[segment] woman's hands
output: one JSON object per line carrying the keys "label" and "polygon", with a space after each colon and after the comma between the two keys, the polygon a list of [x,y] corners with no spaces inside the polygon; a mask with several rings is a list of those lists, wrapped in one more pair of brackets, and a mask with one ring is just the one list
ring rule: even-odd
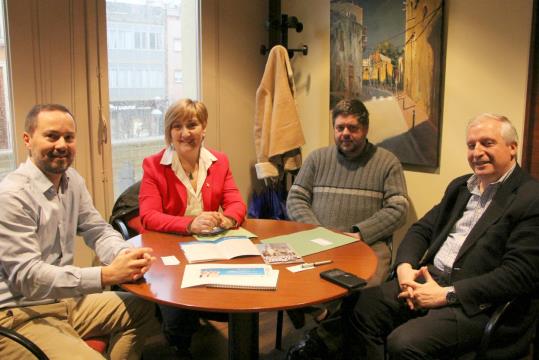
{"label": "woman's hands", "polygon": [[189,232],[196,234],[201,234],[212,230],[217,227],[228,229],[234,227],[236,224],[235,220],[229,218],[218,212],[203,212],[194,218],[189,227]]}
{"label": "woman's hands", "polygon": [[225,216],[221,213],[219,213],[219,214],[221,218],[221,224],[219,225],[221,228],[228,229],[232,228],[236,226],[236,221],[233,219]]}

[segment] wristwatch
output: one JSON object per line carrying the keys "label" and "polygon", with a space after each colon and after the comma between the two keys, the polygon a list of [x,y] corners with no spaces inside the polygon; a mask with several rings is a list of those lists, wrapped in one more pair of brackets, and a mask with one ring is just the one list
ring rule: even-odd
{"label": "wristwatch", "polygon": [[452,285],[451,287],[449,287],[448,291],[446,294],[446,300],[448,305],[453,305],[458,303],[459,302],[457,297],[456,294],[455,289]]}

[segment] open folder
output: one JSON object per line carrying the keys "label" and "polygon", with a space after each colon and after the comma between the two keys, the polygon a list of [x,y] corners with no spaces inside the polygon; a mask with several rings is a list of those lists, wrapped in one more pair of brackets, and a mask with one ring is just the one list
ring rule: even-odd
{"label": "open folder", "polygon": [[260,241],[263,243],[287,243],[301,256],[305,256],[327,250],[354,242],[359,240],[352,237],[335,232],[322,227],[318,227],[311,230],[302,231],[286,235],[269,238]]}
{"label": "open folder", "polygon": [[217,260],[226,260],[241,256],[251,256],[260,255],[260,253],[251,240],[245,237],[232,237],[219,240],[206,242],[204,241],[180,242],[179,244],[185,255],[189,263],[210,261]]}

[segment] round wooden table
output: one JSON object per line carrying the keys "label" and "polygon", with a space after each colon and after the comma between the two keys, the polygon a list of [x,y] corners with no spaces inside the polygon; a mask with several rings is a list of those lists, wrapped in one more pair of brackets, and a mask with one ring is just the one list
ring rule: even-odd
{"label": "round wooden table", "polygon": [[[143,298],[155,302],[193,310],[220,312],[229,312],[229,358],[234,359],[244,358],[253,359],[258,357],[258,312],[297,308],[325,302],[343,297],[347,294],[347,290],[324,280],[318,276],[321,271],[338,268],[366,279],[370,278],[376,270],[377,259],[373,251],[363,242],[356,242],[304,257],[305,262],[312,262],[331,259],[333,263],[296,273],[289,272],[286,267],[294,264],[273,265],[274,269],[280,270],[277,291],[222,289],[201,287],[180,289],[185,265],[188,263],[178,243],[184,241],[192,241],[193,237],[153,232],[147,232],[130,240],[133,245],[153,248],[154,254],[158,259],[146,275],[144,280],[134,284],[123,284],[123,288]],[[316,226],[288,221],[248,219],[241,225],[259,237],[254,242],[267,238],[311,229]],[[251,256],[219,261],[219,263],[263,263],[262,258],[257,256]],[[173,255],[181,261],[179,266],[165,266],[159,257]]]}

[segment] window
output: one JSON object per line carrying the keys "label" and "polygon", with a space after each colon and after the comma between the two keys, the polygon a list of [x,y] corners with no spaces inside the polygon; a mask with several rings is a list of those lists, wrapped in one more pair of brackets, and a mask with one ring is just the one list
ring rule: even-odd
{"label": "window", "polygon": [[138,49],[143,49],[147,48],[146,42],[147,36],[147,34],[143,32],[136,32],[135,35],[135,48]]}
{"label": "window", "polygon": [[173,41],[173,50],[176,52],[181,52],[182,50],[182,42],[180,38],[175,38]]}
{"label": "window", "polygon": [[12,121],[13,121],[10,110],[10,87],[8,81],[8,67],[6,53],[7,55],[6,41],[5,36],[4,1],[0,0],[0,179],[15,168],[15,155],[13,137]]}
{"label": "window", "polygon": [[[164,146],[163,125],[165,112],[171,103],[181,98],[198,94],[198,80],[184,79],[184,71],[193,74],[198,74],[198,60],[183,61],[181,50],[189,47],[191,54],[198,54],[198,43],[197,34],[182,36],[182,18],[198,19],[198,10],[195,1],[167,0],[142,1],[138,0],[107,0],[107,17],[110,119],[112,146],[112,161],[115,198],[131,184],[141,179],[142,173],[141,163],[144,158],[161,150]],[[169,51],[165,46],[172,47]]]}
{"label": "window", "polygon": [[174,73],[174,79],[175,83],[183,83],[183,71],[181,70],[175,70]]}
{"label": "window", "polygon": [[150,44],[150,49],[161,49],[162,47],[161,41],[160,40],[161,38],[159,33],[150,33],[150,41],[149,46]]}
{"label": "window", "polygon": [[109,71],[109,84],[110,88],[114,88],[118,87],[117,72],[117,70],[113,68],[110,68]]}

